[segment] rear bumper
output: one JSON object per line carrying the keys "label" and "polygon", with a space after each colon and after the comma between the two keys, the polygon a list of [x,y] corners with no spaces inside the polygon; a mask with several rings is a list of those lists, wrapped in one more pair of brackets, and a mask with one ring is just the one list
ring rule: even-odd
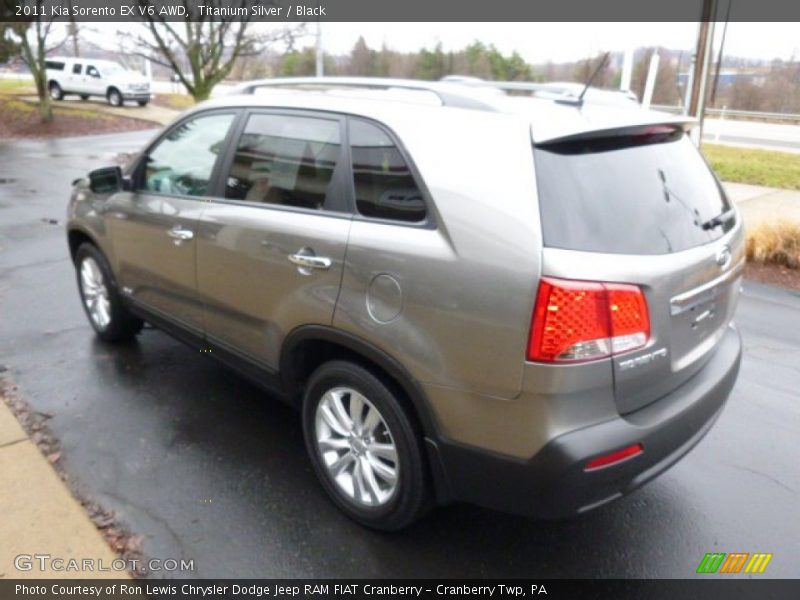
{"label": "rear bumper", "polygon": [[[666,470],[691,450],[709,430],[721,411],[738,375],[741,353],[741,341],[737,330],[729,328],[712,357],[696,375],[666,396],[641,410],[601,423],[567,433],[553,439],[530,460],[519,460],[444,441],[429,443],[429,449],[444,479],[445,497],[511,512],[546,518],[562,518],[588,511],[629,493]],[[589,472],[583,470],[589,460],[636,443],[642,444],[644,453],[620,463]]]}

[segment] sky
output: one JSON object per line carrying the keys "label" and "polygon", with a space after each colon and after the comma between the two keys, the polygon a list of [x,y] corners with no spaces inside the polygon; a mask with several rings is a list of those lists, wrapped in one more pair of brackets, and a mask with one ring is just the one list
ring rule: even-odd
{"label": "sky", "polygon": [[[517,50],[528,63],[567,62],[593,56],[603,51],[614,51],[643,46],[659,46],[689,51],[694,49],[697,33],[697,23],[321,23],[325,52],[333,54],[348,54],[359,36],[363,36],[370,47],[379,48],[385,43],[389,48],[400,51],[416,51],[423,47],[432,48],[440,42],[445,50],[458,50],[476,40],[496,45],[504,54]],[[762,59],[800,59],[800,23],[729,23],[725,46],[725,55]],[[114,31],[137,26],[129,24],[117,24],[112,28],[96,28],[96,24],[85,24],[96,31],[83,34],[108,49],[115,49]],[[715,38],[718,45],[723,28],[720,22]],[[310,35],[301,45],[311,45],[315,42]],[[308,30],[313,33],[316,25],[310,22]]]}
{"label": "sky", "polygon": [[[370,47],[380,47],[384,42],[394,50],[416,50],[423,46],[431,47],[440,41],[445,50],[457,50],[477,39],[495,45],[503,52],[517,51],[530,63],[573,61],[605,51],[625,50],[626,46],[633,47],[658,45],[678,49],[694,48],[697,34],[697,23],[368,23],[322,23],[325,49],[334,54],[347,53],[361,34]],[[725,54],[763,59],[800,57],[800,23],[729,23],[725,45]],[[722,24],[718,24],[716,40],[721,38]]]}

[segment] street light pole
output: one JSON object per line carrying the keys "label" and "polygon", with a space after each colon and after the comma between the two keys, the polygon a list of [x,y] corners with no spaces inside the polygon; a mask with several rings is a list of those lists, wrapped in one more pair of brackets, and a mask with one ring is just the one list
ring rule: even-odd
{"label": "street light pole", "polygon": [[718,87],[721,68],[726,37],[728,25],[730,17],[731,8],[733,0],[728,0],[728,4],[723,31],[719,48],[715,72],[714,81],[711,93],[710,101],[713,107],[716,100],[716,94]]}
{"label": "street light pole", "polygon": [[712,48],[714,29],[713,17],[716,5],[716,0],[703,0],[702,20],[700,24],[694,68],[692,78],[692,83],[688,114],[698,119],[699,125],[694,129],[692,137],[697,146],[701,143],[706,91]]}

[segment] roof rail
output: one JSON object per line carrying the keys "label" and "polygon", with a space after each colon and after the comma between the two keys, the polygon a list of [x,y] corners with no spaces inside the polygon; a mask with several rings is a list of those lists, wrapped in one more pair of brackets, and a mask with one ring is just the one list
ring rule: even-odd
{"label": "roof rail", "polygon": [[341,88],[354,88],[383,90],[398,89],[430,92],[437,95],[442,105],[461,108],[489,111],[497,110],[492,104],[483,101],[468,92],[460,82],[451,82],[445,81],[437,82],[403,79],[360,77],[295,77],[291,78],[277,78],[256,80],[244,83],[234,89],[231,93],[252,94],[256,89],[273,87],[278,88],[330,89]]}

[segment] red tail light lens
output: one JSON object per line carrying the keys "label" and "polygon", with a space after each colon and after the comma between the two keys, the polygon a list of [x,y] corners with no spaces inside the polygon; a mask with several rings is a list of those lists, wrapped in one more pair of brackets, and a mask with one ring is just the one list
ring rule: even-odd
{"label": "red tail light lens", "polygon": [[601,456],[587,462],[584,468],[585,471],[590,471],[612,465],[630,459],[643,453],[643,448],[642,444],[637,443],[606,455]]}
{"label": "red tail light lens", "polygon": [[650,332],[649,317],[645,297],[640,287],[633,285],[575,281],[543,278],[540,283],[533,315],[527,358],[532,361],[549,362],[562,362],[592,360],[641,347],[647,343]]}

